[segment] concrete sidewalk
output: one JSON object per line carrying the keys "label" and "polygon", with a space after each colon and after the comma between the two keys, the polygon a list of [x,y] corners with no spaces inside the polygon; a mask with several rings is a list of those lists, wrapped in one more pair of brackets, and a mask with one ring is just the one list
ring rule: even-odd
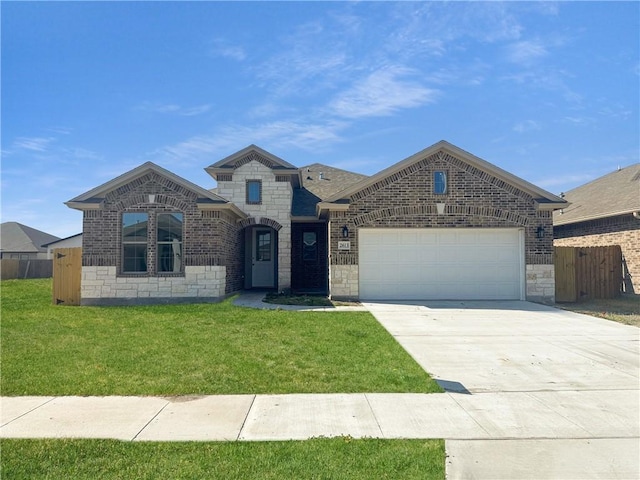
{"label": "concrete sidewalk", "polygon": [[452,393],[434,394],[303,394],[281,395],[230,395],[162,398],[158,397],[1,397],[0,402],[0,438],[109,438],[134,441],[149,440],[183,441],[238,440],[298,440],[321,436],[340,436],[388,438],[439,438],[463,440],[508,439],[532,439],[637,438],[640,432],[634,411],[639,397],[634,391],[588,391],[576,396],[575,392],[489,393],[470,395]]}
{"label": "concrete sidewalk", "polygon": [[387,438],[444,438],[447,451],[447,478],[557,479],[562,478],[636,479],[640,476],[639,440],[638,423],[633,413],[638,401],[635,391],[584,391],[577,397],[574,392],[488,393],[469,395],[454,393],[432,394],[317,394],[273,395],[232,395],[164,398],[150,397],[0,397],[0,438],[107,438],[132,441],[237,441],[300,440],[316,437],[341,436]]}

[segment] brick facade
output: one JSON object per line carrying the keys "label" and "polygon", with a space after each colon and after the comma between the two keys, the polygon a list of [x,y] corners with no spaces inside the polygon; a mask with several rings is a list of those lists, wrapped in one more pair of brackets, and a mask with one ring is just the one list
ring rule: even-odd
{"label": "brick facade", "polygon": [[[350,297],[357,297],[357,269],[344,269],[346,265],[358,265],[358,229],[362,227],[391,228],[503,228],[508,227],[523,228],[525,233],[525,261],[527,268],[527,299],[549,303],[553,302],[554,292],[548,288],[549,274],[553,283],[553,240],[551,211],[537,211],[534,200],[530,195],[507,183],[447,153],[438,152],[407,167],[352,195],[348,211],[330,211],[330,287],[333,297],[339,291],[348,291]],[[433,171],[446,171],[448,179],[448,192],[443,195],[433,194]],[[337,249],[340,240],[349,240],[352,248],[346,253]],[[545,270],[544,274],[532,274],[531,265],[548,266],[537,270]],[[349,239],[342,238],[342,225],[349,228]],[[444,203],[443,214],[438,213],[437,203]],[[537,229],[543,226],[543,238],[537,238]]]}
{"label": "brick facade", "polygon": [[582,222],[554,226],[554,246],[584,247],[620,245],[622,252],[624,264],[626,268],[624,285],[625,291],[637,293],[640,289],[640,219],[634,218],[632,214],[628,214]]}
{"label": "brick facade", "polygon": [[[134,298],[150,297],[144,293],[146,287],[134,288],[133,285],[149,285],[149,278],[164,279],[178,276],[179,280],[163,280],[181,287],[163,290],[171,297],[177,296],[183,288],[186,293],[201,292],[194,296],[204,299],[204,292],[215,293],[215,297],[242,289],[237,265],[242,245],[235,219],[224,211],[202,210],[197,207],[197,194],[155,172],[150,172],[107,193],[99,209],[84,210],[83,227],[83,269],[82,298],[92,298],[91,303],[99,303],[96,299],[95,267],[112,267],[108,272],[117,278],[117,283],[126,284],[131,287],[117,289],[111,286],[102,290],[103,303],[114,303],[115,300],[108,300],[109,291],[114,291],[114,298],[125,298],[127,288]],[[157,273],[155,233],[157,214],[179,212],[184,215],[182,252],[183,270],[179,273]],[[148,213],[147,272],[132,274],[122,272],[122,215],[126,212],[141,212]],[[198,276],[203,267],[219,267],[213,276]],[[215,276],[215,286],[210,287],[206,284]],[[198,275],[188,275],[194,268]],[[219,277],[222,271],[226,272],[221,281]]]}
{"label": "brick facade", "polygon": [[[320,217],[307,213],[292,227],[292,207],[294,188],[301,187],[300,170],[256,147],[250,147],[206,169],[219,182],[215,193],[205,190],[149,162],[67,203],[83,211],[83,272],[82,295],[84,303],[136,303],[168,301],[210,301],[239,290],[252,287],[252,274],[261,280],[254,285],[270,285],[264,279],[264,270],[257,270],[252,261],[254,229],[269,227],[275,236],[274,283],[279,290],[289,290],[292,285],[292,264],[310,251],[302,245],[302,235],[314,225],[318,240],[317,254],[324,258],[312,273],[308,257],[296,266],[296,282],[308,289],[325,290],[328,282],[330,296],[337,298],[357,298],[359,294],[358,231],[362,228],[515,228],[522,230],[524,241],[523,277],[526,284],[526,299],[553,303],[553,237],[551,209],[538,209],[536,194],[554,205],[562,200],[503,172],[454,148],[433,147],[392,168],[386,176],[376,175],[359,190],[348,190],[347,196],[337,200],[327,195],[326,203],[319,198]],[[180,272],[157,272],[156,228],[159,213],[179,213],[184,215]],[[126,212],[147,213],[147,271],[140,273],[123,273],[122,216]],[[443,194],[433,194],[434,171],[446,171],[448,190]],[[247,184],[260,186],[260,199],[247,197]],[[348,251],[338,249],[338,241],[349,240],[351,247]],[[349,231],[348,238],[342,238],[345,224]]]}

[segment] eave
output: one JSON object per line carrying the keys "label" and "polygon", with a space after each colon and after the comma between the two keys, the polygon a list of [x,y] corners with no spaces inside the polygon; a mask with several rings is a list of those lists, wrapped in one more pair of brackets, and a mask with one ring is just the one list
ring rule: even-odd
{"label": "eave", "polygon": [[347,202],[341,203],[323,202],[319,202],[316,206],[316,213],[319,218],[326,218],[330,210],[331,211],[339,211],[344,212],[348,210],[351,204]]}
{"label": "eave", "polygon": [[229,202],[225,203],[197,203],[198,210],[207,211],[226,211],[237,217],[239,219],[243,219],[249,217],[246,213],[241,210],[234,204]]}
{"label": "eave", "polygon": [[554,218],[553,223],[554,226],[558,226],[569,225],[608,218],[626,215],[633,215],[640,221],[640,209],[628,209],[623,211],[604,213],[606,214],[593,215],[574,218],[568,221],[562,221],[562,214],[561,214]]}
{"label": "eave", "polygon": [[553,211],[561,209],[566,208],[570,205],[570,202],[565,201],[561,202],[556,202],[542,201],[539,199],[534,199],[535,206],[538,211]]}

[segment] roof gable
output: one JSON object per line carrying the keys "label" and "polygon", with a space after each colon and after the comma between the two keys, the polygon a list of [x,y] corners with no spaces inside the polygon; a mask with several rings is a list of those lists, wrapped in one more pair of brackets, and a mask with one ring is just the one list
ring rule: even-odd
{"label": "roof gable", "polygon": [[227,176],[237,169],[248,163],[255,161],[274,171],[277,176],[286,176],[291,183],[297,188],[300,184],[299,171],[297,167],[270,153],[253,144],[205,168],[206,172],[213,177],[216,181],[228,180],[218,175]]}
{"label": "roof gable", "polygon": [[243,165],[252,161],[257,161],[272,169],[293,169],[298,170],[295,166],[253,144],[209,166],[205,170],[224,168],[229,169],[235,169]]}
{"label": "roof gable", "polygon": [[59,237],[47,233],[16,222],[5,222],[0,225],[0,234],[2,239],[0,251],[5,252],[45,252],[47,248],[43,248],[43,244],[59,240]]}
{"label": "roof gable", "polygon": [[554,225],[561,225],[632,213],[640,210],[640,163],[636,163],[603,176],[567,192],[564,197],[571,205],[560,211],[554,212]]}
{"label": "roof gable", "polygon": [[99,204],[107,194],[127,184],[152,172],[160,176],[170,179],[171,181],[196,194],[199,203],[226,204],[227,200],[203,188],[198,186],[179,176],[151,162],[147,162],[85,193],[80,195],[65,203],[69,207],[81,210],[94,208],[98,208]]}
{"label": "roof gable", "polygon": [[520,178],[445,141],[441,141],[413,155],[370,177],[366,178],[350,187],[335,194],[325,200],[328,203],[344,201],[368,189],[375,188],[376,184],[383,183],[390,177],[409,172],[414,165],[438,154],[445,156],[450,155],[454,159],[464,163],[479,175],[486,173],[493,177],[499,182],[503,182],[502,187],[508,186],[529,194],[537,203],[540,209],[552,209],[565,207],[568,203],[563,199]]}

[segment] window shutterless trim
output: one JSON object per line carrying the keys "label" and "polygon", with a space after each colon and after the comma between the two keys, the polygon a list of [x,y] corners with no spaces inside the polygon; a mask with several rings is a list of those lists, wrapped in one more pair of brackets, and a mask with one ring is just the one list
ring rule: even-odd
{"label": "window shutterless trim", "polygon": [[[184,271],[184,257],[183,253],[184,243],[184,213],[180,212],[158,212],[156,215],[156,227],[155,231],[156,249],[156,275],[160,276],[170,274],[179,275]],[[177,235],[169,240],[160,240],[161,221],[162,217],[168,217],[171,223],[174,219],[180,224],[176,225],[166,225],[169,236]],[[160,256],[164,246],[170,246],[170,254],[167,256]],[[163,261],[170,262],[171,270],[162,269]],[[180,262],[178,264],[176,270],[176,262]]]}
{"label": "window shutterless trim", "polygon": [[[246,180],[246,204],[252,204],[257,205],[262,203],[262,180],[256,179]],[[250,193],[250,185],[257,185],[258,191],[258,200],[252,200]]]}
{"label": "window shutterless trim", "polygon": [[432,180],[433,178],[433,184],[432,191],[434,195],[446,195],[448,192],[448,175],[446,171],[442,170],[437,170],[433,172]]}
{"label": "window shutterless trim", "polygon": [[[149,244],[148,240],[149,232],[149,222],[150,216],[148,212],[137,212],[122,212],[121,217],[121,230],[120,245],[121,257],[120,274],[146,275],[149,271],[148,255],[149,253]],[[125,238],[125,219],[127,215],[136,215],[140,216],[140,220],[127,226],[132,227],[141,223],[145,223],[144,227],[145,233],[144,237],[140,237],[134,232],[132,241]],[[125,256],[125,251],[130,247],[144,247],[144,256],[138,257],[137,256],[129,257]],[[133,260],[135,267],[141,258],[144,262],[145,270],[130,270],[126,269],[127,261],[129,258]]]}

